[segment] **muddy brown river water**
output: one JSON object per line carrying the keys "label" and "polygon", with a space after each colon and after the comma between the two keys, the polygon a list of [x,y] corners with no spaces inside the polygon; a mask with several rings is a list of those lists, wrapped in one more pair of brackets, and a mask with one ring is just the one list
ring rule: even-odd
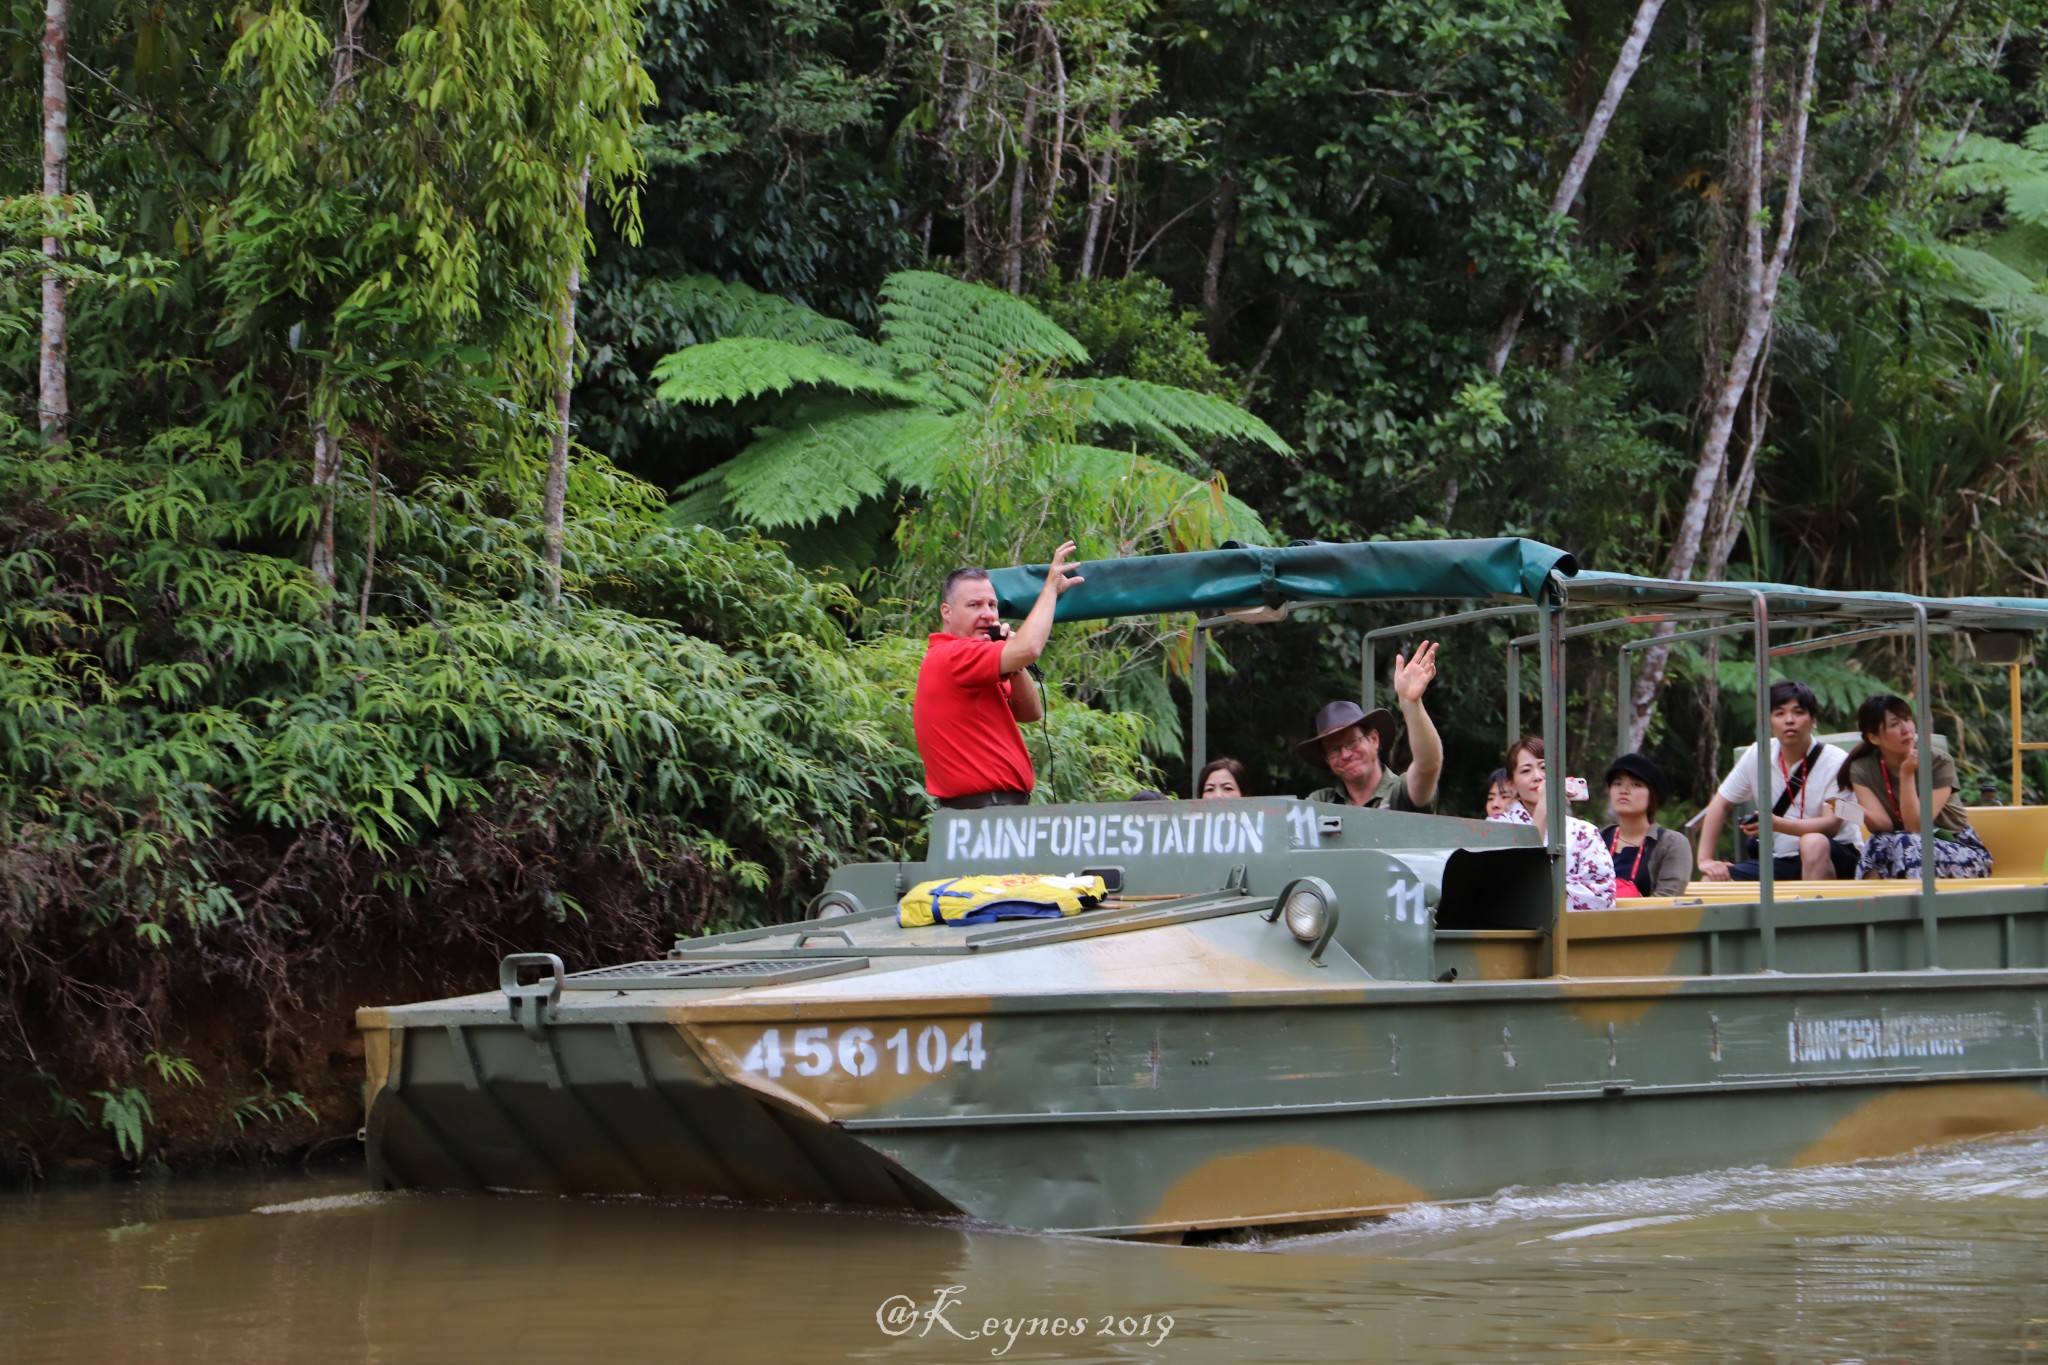
{"label": "muddy brown river water", "polygon": [[1424,1209],[1342,1232],[1192,1248],[1103,1243],[960,1224],[730,1206],[509,1196],[362,1194],[359,1172],[190,1179],[0,1194],[0,1361],[412,1362],[723,1361],[1421,1361],[2048,1361],[2048,1133],[1794,1174],[1756,1170],[1599,1186],[1512,1190],[1471,1206]]}

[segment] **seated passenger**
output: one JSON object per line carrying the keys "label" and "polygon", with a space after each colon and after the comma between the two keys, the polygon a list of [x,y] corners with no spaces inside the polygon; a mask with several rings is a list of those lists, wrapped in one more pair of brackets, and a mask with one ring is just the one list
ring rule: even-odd
{"label": "seated passenger", "polygon": [[1505,768],[1496,768],[1489,778],[1485,804],[1485,818],[1489,819],[1505,812],[1515,799]]}
{"label": "seated passenger", "polygon": [[1337,778],[1337,784],[1314,791],[1307,799],[1315,802],[1428,813],[1432,809],[1443,761],[1441,741],[1421,699],[1435,672],[1436,644],[1424,641],[1411,659],[1396,655],[1392,686],[1408,729],[1412,759],[1407,772],[1392,772],[1383,765],[1397,737],[1392,714],[1383,707],[1366,713],[1355,701],[1333,701],[1317,711],[1314,736],[1295,746],[1295,752],[1306,761],[1322,761]]}
{"label": "seated passenger", "polygon": [[[1779,681],[1770,686],[1769,699],[1773,737],[1770,742],[1774,878],[1785,880],[1846,878],[1854,874],[1858,855],[1854,843],[1834,838],[1845,824],[1832,804],[1846,792],[1841,776],[1846,755],[1834,747],[1812,741],[1819,706],[1810,688],[1796,681]],[[1759,875],[1758,851],[1751,828],[1739,838],[1738,861],[1726,862],[1714,858],[1723,824],[1737,802],[1755,800],[1755,745],[1743,748],[1703,814],[1698,852],[1701,877],[1713,881],[1756,881]]]}
{"label": "seated passenger", "polygon": [[1626,753],[1613,760],[1605,775],[1608,800],[1617,822],[1601,829],[1599,834],[1614,867],[1616,897],[1672,896],[1683,892],[1692,871],[1692,853],[1684,834],[1660,826],[1656,819],[1669,788],[1660,767],[1640,753]]}
{"label": "seated passenger", "polygon": [[[1862,854],[1858,876],[1878,878],[1918,878],[1922,870],[1921,831],[1924,826],[1919,799],[1917,731],[1910,707],[1896,695],[1873,695],[1857,711],[1862,742],[1849,754],[1846,773],[1871,834]],[[1947,878],[1982,878],[1992,874],[1992,856],[1973,830],[1958,794],[1954,761],[1940,751],[1933,754],[1932,791],[1936,875]]]}
{"label": "seated passenger", "polygon": [[1244,765],[1237,760],[1225,757],[1212,760],[1201,769],[1197,783],[1197,793],[1202,798],[1238,798],[1246,795],[1247,775]]}
{"label": "seated passenger", "polygon": [[[1572,910],[1596,910],[1613,908],[1616,893],[1614,865],[1598,831],[1588,821],[1566,816],[1567,904]],[[1494,821],[1532,825],[1547,832],[1547,790],[1543,740],[1525,735],[1508,751],[1506,768],[1516,799],[1501,815],[1488,817]]]}

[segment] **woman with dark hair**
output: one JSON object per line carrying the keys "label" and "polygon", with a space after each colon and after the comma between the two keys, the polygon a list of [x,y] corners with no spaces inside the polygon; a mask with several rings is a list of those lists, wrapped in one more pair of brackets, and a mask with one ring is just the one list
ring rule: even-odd
{"label": "woman with dark hair", "polygon": [[[1566,816],[1567,904],[1573,910],[1613,909],[1615,895],[1613,862],[1595,827],[1587,821]],[[1547,788],[1543,740],[1525,735],[1508,750],[1505,769],[1516,799],[1505,812],[1488,818],[1495,821],[1533,825],[1547,832]]]}
{"label": "woman with dark hair", "polygon": [[1246,767],[1236,759],[1225,757],[1210,761],[1200,771],[1196,785],[1197,795],[1202,798],[1235,798],[1247,795],[1248,780]]}
{"label": "woman with dark hair", "polygon": [[[1858,710],[1858,728],[1863,740],[1851,751],[1845,770],[1871,835],[1859,861],[1859,877],[1903,879],[1919,877],[1922,869],[1922,833],[1926,826],[1919,800],[1917,730],[1911,709],[1902,698],[1884,693],[1868,698]],[[1980,878],[1992,875],[1992,856],[1975,833],[1959,796],[1954,761],[1947,755],[1935,752],[1932,765],[1933,845],[1937,876],[1948,878]]]}
{"label": "woman with dark hair", "polygon": [[1605,777],[1608,799],[1617,823],[1600,829],[1600,838],[1610,856],[1615,872],[1616,898],[1678,895],[1684,891],[1692,869],[1691,851],[1684,836],[1657,824],[1657,816],[1669,789],[1660,767],[1640,753],[1621,754],[1610,764]]}

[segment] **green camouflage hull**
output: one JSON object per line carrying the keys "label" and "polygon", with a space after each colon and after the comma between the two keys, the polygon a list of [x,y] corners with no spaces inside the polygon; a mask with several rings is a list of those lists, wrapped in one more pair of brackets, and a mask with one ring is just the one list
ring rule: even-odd
{"label": "green camouflage hull", "polygon": [[[1391,817],[1318,831],[1274,801],[1260,804],[1315,845],[1204,854],[1125,855],[1126,905],[1051,923],[901,930],[888,910],[688,944],[667,960],[526,985],[509,969],[506,992],[361,1012],[369,1056],[369,1136],[374,1178],[385,1187],[494,1188],[833,1204],[966,1215],[1003,1224],[1117,1235],[1334,1220],[1525,1185],[1663,1175],[1758,1163],[1787,1166],[1844,1161],[1991,1133],[2048,1126],[2048,889],[2003,886],[1939,897],[1942,970],[1914,970],[1925,928],[1915,896],[1834,897],[1781,905],[1770,927],[1780,972],[1756,970],[1765,939],[1754,906],[1702,904],[1569,916],[1566,936],[1474,919],[1522,917],[1523,893],[1399,844],[1423,817]],[[1319,956],[1272,914],[1285,872],[1323,870],[1343,909]],[[866,903],[939,867],[850,869],[834,884]],[[1509,855],[1483,867],[1508,881],[1529,872],[1512,832],[1477,831],[1472,847]],[[972,842],[942,827],[933,842],[973,864]],[[1538,975],[1567,946],[1573,975]],[[1224,889],[1147,902],[1193,882]]]}

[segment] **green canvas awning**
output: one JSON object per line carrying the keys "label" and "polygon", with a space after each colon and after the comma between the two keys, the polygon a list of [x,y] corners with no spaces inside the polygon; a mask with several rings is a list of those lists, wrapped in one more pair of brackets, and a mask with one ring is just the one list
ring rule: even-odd
{"label": "green canvas awning", "polygon": [[[1553,572],[1573,575],[1577,566],[1569,553],[1535,541],[1516,538],[1419,542],[1319,543],[1279,548],[1247,547],[1125,559],[1086,561],[1076,567],[1086,581],[1061,596],[1055,620],[1072,621],[1191,611],[1208,615],[1226,610],[1336,601],[1428,599],[1492,599],[1537,600]],[[996,570],[990,575],[1005,616],[1023,616],[1037,598],[1049,566],[1042,564]]]}

